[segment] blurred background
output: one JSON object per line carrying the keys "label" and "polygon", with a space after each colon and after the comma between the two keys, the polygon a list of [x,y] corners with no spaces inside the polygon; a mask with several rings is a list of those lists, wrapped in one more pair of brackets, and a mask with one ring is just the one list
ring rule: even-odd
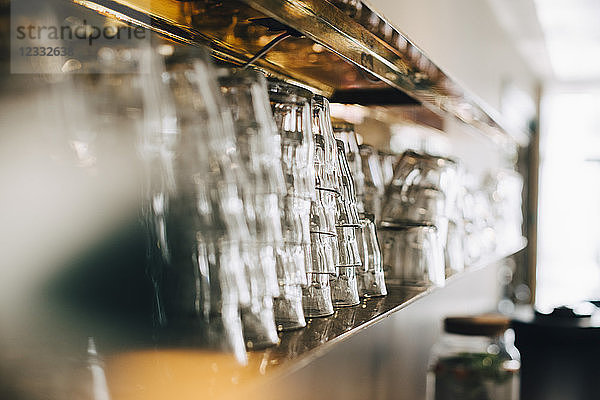
{"label": "blurred background", "polygon": [[[598,370],[594,351],[588,359],[582,355],[598,341],[600,285],[600,3],[593,0],[393,0],[235,0],[51,0],[0,0],[0,250],[2,255],[0,287],[0,397],[9,399],[232,398],[326,398],[421,399],[432,395],[426,377],[432,370],[432,347],[442,334],[444,317],[494,312],[512,321],[522,358],[521,399],[589,399],[586,383]],[[460,233],[461,268],[453,268],[446,250],[446,284],[392,285],[382,236],[378,233],[388,285],[387,297],[361,296],[360,305],[336,309],[326,318],[310,318],[306,310],[306,328],[286,333],[272,315],[273,346],[255,350],[242,335],[243,289],[236,293],[233,322],[225,318],[226,283],[219,283],[219,323],[207,317],[193,339],[164,333],[155,265],[162,236],[147,220],[179,202],[149,202],[148,187],[175,197],[168,181],[190,165],[183,162],[190,148],[206,148],[206,169],[223,175],[200,184],[225,194],[227,164],[235,176],[238,164],[228,159],[241,144],[227,134],[251,106],[219,100],[229,90],[222,77],[247,65],[259,72],[268,118],[277,117],[272,82],[284,81],[327,99],[332,122],[350,124],[362,157],[364,144],[390,163],[378,194],[384,206],[400,175],[398,162],[408,150],[457,163]],[[198,56],[207,67],[206,84],[185,100],[203,119],[181,114],[183,89],[174,87],[172,74]],[[197,231],[225,230],[227,235],[213,242],[244,241],[244,235],[216,217]],[[196,123],[208,126],[202,140],[176,148],[178,134]],[[227,216],[245,208],[241,179],[237,174],[231,187],[241,193],[220,207]],[[366,202],[360,219],[371,212],[378,230],[384,231],[386,220]],[[177,166],[155,181],[154,161]],[[564,342],[566,351],[549,360],[539,358]],[[269,141],[293,129],[256,119],[278,131]],[[82,38],[53,38],[65,26]],[[56,56],[41,57],[28,52],[59,48]],[[148,62],[139,52],[149,51],[162,61]],[[346,161],[352,166],[353,154],[346,138]],[[205,285],[235,277],[210,276]],[[545,376],[537,367],[545,363],[553,366]],[[552,319],[558,307],[572,313]],[[542,345],[530,344],[542,337],[550,338]],[[564,386],[548,383],[564,379]]]}

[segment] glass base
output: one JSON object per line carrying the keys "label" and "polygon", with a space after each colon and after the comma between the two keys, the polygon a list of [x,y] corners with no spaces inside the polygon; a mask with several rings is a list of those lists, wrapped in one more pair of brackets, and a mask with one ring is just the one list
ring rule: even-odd
{"label": "glass base", "polygon": [[385,279],[383,271],[374,271],[361,271],[358,275],[357,281],[358,285],[359,295],[362,297],[379,297],[387,295],[387,291]]}
{"label": "glass base", "polygon": [[305,327],[306,323],[302,303],[303,298],[302,294],[302,290],[300,286],[280,286],[280,297],[273,299],[275,322],[278,331],[286,331],[298,329]]}
{"label": "glass base", "polygon": [[242,309],[242,323],[245,342],[248,349],[261,349],[278,344],[279,340],[275,323],[273,306],[273,302],[271,298],[265,298],[263,301],[251,308]]}
{"label": "glass base", "polygon": [[332,302],[335,307],[347,307],[356,305],[360,303],[357,284],[356,271],[356,267],[337,267],[337,275],[330,280]]}
{"label": "glass base", "polygon": [[329,282],[329,274],[307,274],[307,278],[309,282],[308,286],[302,290],[302,299],[305,317],[321,317],[328,316],[333,314],[333,307]]}

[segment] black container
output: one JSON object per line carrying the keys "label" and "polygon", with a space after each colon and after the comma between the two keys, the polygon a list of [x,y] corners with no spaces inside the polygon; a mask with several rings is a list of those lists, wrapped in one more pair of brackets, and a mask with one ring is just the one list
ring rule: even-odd
{"label": "black container", "polygon": [[591,303],[583,303],[573,307],[559,307],[547,314],[536,311],[515,319],[512,323],[516,336],[516,344],[521,353],[521,399],[534,400],[585,400],[600,398],[600,310]]}

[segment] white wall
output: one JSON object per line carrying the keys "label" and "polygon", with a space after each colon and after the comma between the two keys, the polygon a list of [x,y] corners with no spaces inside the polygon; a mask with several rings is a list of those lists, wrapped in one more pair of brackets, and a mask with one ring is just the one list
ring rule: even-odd
{"label": "white wall", "polygon": [[512,83],[535,99],[536,83],[537,79],[521,56],[508,34],[502,29],[488,2],[483,0],[368,0],[372,7],[404,33],[432,59],[441,68],[460,83],[499,112],[502,86],[506,83]]}

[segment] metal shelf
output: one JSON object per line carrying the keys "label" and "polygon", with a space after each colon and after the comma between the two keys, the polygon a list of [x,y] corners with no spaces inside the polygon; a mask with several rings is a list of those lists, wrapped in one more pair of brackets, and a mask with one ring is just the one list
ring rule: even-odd
{"label": "metal shelf", "polygon": [[[161,376],[168,370],[170,374],[188,377],[177,380],[177,385],[183,386],[199,397],[211,396],[212,390],[218,390],[220,398],[239,398],[245,393],[260,392],[267,385],[292,374],[307,366],[333,349],[341,342],[349,339],[365,329],[410,306],[421,299],[445,288],[413,288],[392,286],[388,288],[389,292],[386,297],[365,299],[357,306],[336,309],[335,314],[329,317],[309,319],[306,328],[294,331],[280,333],[280,344],[263,350],[248,351],[248,365],[242,366],[236,363],[231,356],[187,348],[179,352],[170,348],[157,347],[150,352],[138,352],[137,357],[131,357],[127,351],[108,357],[113,360],[121,360],[120,364],[133,368],[148,369],[147,364],[153,364]],[[511,251],[491,256],[448,278],[445,286],[450,286],[473,273],[517,252],[525,247],[527,241],[523,239],[520,245]],[[127,381],[128,385],[115,389],[126,390],[131,382]]]}
{"label": "metal shelf", "polygon": [[[47,395],[45,389],[60,390],[56,382],[70,382],[75,393],[87,393],[93,385],[103,383],[96,380],[99,371],[105,374],[112,398],[139,399],[166,399],[175,397],[183,399],[212,398],[226,399],[253,398],[264,398],[270,385],[276,385],[326,358],[349,341],[372,335],[389,321],[414,312],[432,296],[439,294],[444,298],[465,283],[472,285],[487,285],[479,279],[488,275],[493,263],[521,250],[526,245],[525,239],[518,246],[501,254],[495,254],[448,278],[444,288],[423,288],[389,287],[389,293],[386,297],[365,299],[357,306],[337,309],[334,316],[310,319],[306,328],[280,334],[280,342],[277,346],[247,352],[248,365],[240,365],[232,355],[204,345],[204,334],[195,329],[178,331],[172,340],[150,326],[128,313],[120,316],[100,313],[88,304],[80,308],[70,302],[71,295],[65,295],[63,288],[75,282],[84,282],[92,276],[70,278],[55,289],[62,296],[33,311],[24,311],[29,335],[18,340],[18,346],[6,356],[12,365],[19,365],[32,373],[25,375],[17,373],[20,387],[29,388],[38,396]],[[97,347],[91,354],[86,342],[93,337]],[[84,373],[91,371],[96,378]],[[30,386],[32,379],[37,385]],[[464,293],[470,299],[471,293]],[[366,329],[373,329],[367,335]],[[495,272],[490,275],[495,280]],[[89,287],[86,282],[81,287]]]}
{"label": "metal shelf", "polygon": [[[362,103],[366,105],[421,104],[441,115],[449,114],[493,137],[507,137],[522,145],[528,142],[528,133],[505,128],[497,114],[482,102],[466,91],[432,62],[428,57],[403,34],[375,12],[363,5],[363,16],[353,18],[326,0],[230,0],[226,1],[204,0],[194,2],[171,0],[72,0],[76,3],[128,22],[149,28],[164,36],[181,43],[209,45],[217,59],[240,65],[247,61],[266,44],[282,32],[281,24],[300,32],[304,37],[291,37],[279,44],[257,62],[256,66],[274,75],[309,87],[338,101]],[[280,28],[276,27],[264,18],[278,21]]]}
{"label": "metal shelf", "polygon": [[[316,358],[321,356],[337,343],[378,322],[392,314],[408,306],[419,299],[435,291],[444,289],[439,287],[420,288],[391,286],[388,290],[388,295],[384,297],[365,299],[357,306],[336,309],[334,315],[328,317],[308,319],[308,326],[300,331],[286,332],[280,334],[281,343],[277,346],[266,350],[260,358],[263,362],[267,359],[269,365],[277,365],[276,374],[283,374],[290,373],[306,365]],[[500,254],[494,254],[484,258],[462,271],[451,276],[446,279],[446,285],[450,285],[455,281],[468,274],[491,265],[524,249],[527,243],[526,239],[522,238],[519,244],[513,249]]]}

